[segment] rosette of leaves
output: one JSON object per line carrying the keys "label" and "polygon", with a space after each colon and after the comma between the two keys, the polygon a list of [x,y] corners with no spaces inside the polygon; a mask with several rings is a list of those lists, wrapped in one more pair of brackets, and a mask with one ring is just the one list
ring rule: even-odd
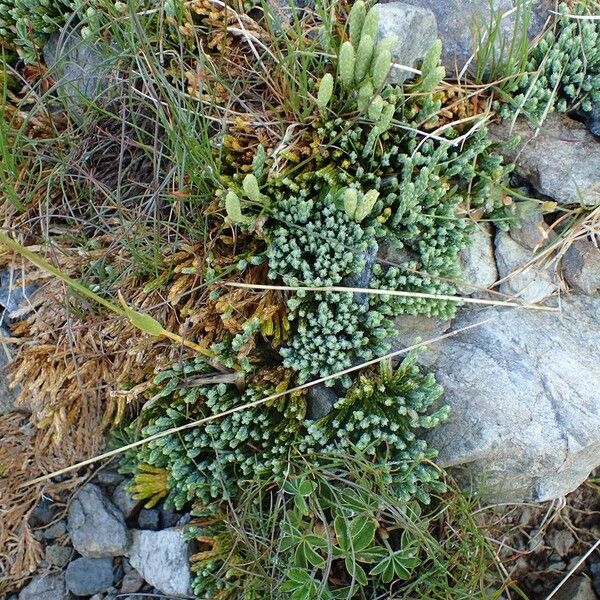
{"label": "rosette of leaves", "polygon": [[600,103],[600,21],[589,14],[584,3],[576,3],[570,6],[564,3],[559,7],[563,15],[556,25],[545,33],[540,40],[531,50],[525,73],[518,77],[514,86],[517,90],[508,98],[500,98],[507,103],[500,106],[501,116],[508,117],[515,112],[521,113],[537,125],[541,125],[546,115],[552,111],[566,112],[574,107],[579,107],[584,111],[591,111],[594,104]]}
{"label": "rosette of leaves", "polygon": [[[357,303],[352,293],[317,293],[313,295],[300,295],[290,300],[290,321],[295,324],[294,333],[287,345],[280,349],[280,353],[284,360],[284,366],[297,370],[299,383],[304,382],[312,376],[328,376],[350,367],[357,359],[368,360],[387,351],[386,338],[392,334],[391,322],[385,315],[362,303]],[[345,385],[350,385],[350,379],[346,377],[340,380]],[[326,384],[333,385],[333,379]]]}
{"label": "rosette of leaves", "polygon": [[[246,478],[251,480],[264,474],[271,478],[285,469],[285,455],[303,422],[306,403],[301,395],[288,399],[234,412],[197,427],[151,441],[136,454],[137,464],[168,470],[168,490],[167,503],[179,509],[187,504],[199,501],[205,506],[238,496]],[[142,436],[147,437],[195,420],[211,417],[265,397],[280,389],[257,385],[252,386],[241,392],[233,385],[214,382],[215,375],[203,360],[196,359],[176,364],[158,374],[155,380],[156,391],[141,416],[143,423]]]}
{"label": "rosette of leaves", "polygon": [[429,447],[422,436],[426,430],[434,428],[447,418],[449,410],[447,406],[431,410],[443,391],[431,374],[423,374],[417,364],[418,353],[413,351],[394,369],[389,361],[382,362],[378,373],[360,376],[348,393],[335,404],[331,412],[323,418],[308,425],[308,433],[299,447],[304,455],[359,453],[374,460],[387,475],[387,480],[393,487],[395,494],[404,501],[414,498],[428,504],[430,491],[437,492],[443,491],[443,485],[439,480],[439,471],[429,462],[437,456],[437,452]]}
{"label": "rosette of leaves", "polygon": [[[415,574],[415,570],[421,563],[419,543],[403,527],[397,516],[386,510],[374,482],[355,481],[354,485],[326,477],[324,472],[308,469],[283,483],[283,492],[288,502],[282,519],[279,549],[280,561],[286,568],[280,590],[289,594],[288,598],[305,598],[309,600],[374,596],[387,592],[392,581],[397,586]],[[407,513],[420,511],[415,504],[404,505]],[[353,477],[347,472],[343,477]]]}

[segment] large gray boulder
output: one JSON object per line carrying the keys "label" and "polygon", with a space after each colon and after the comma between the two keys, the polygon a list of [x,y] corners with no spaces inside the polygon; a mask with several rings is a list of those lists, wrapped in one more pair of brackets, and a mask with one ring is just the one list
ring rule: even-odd
{"label": "large gray boulder", "polygon": [[159,531],[143,530],[132,530],[132,542],[127,554],[132,567],[137,570],[148,583],[164,594],[175,596],[185,596],[190,594],[191,578],[189,560],[189,544],[182,530],[177,528],[172,528]]}
{"label": "large gray boulder", "polygon": [[[514,10],[518,0],[482,0],[405,0],[406,4],[431,12],[435,16],[439,36],[443,43],[443,63],[451,74],[460,71],[470,60],[477,46],[478,38],[478,31],[483,32],[490,24],[492,12],[490,3],[494,12],[504,16],[501,29],[506,49],[510,44],[515,28],[516,11]],[[541,31],[548,18],[552,18],[551,10],[555,10],[555,0],[538,0],[533,8],[532,18],[528,30],[529,37],[533,38]],[[405,24],[398,24],[398,30],[402,31]]]}
{"label": "large gray boulder", "polygon": [[581,205],[594,206],[600,204],[600,144],[584,125],[566,116],[556,113],[550,113],[539,132],[525,120],[519,118],[513,126],[507,121],[491,126],[490,133],[497,140],[505,141],[518,134],[522,142],[515,148],[505,152],[508,161],[516,162],[515,172],[530,184],[541,194],[549,197],[563,205]]}
{"label": "large gray boulder", "polygon": [[426,354],[427,364],[433,362],[437,379],[445,391],[444,401],[452,408],[449,420],[430,434],[429,442],[440,451],[439,462],[444,467],[457,467],[456,473],[460,479],[478,486],[488,499],[496,501],[543,501],[560,497],[574,490],[600,462],[600,297],[570,296],[561,301],[562,314],[512,309],[465,310],[455,320],[454,329],[488,320],[483,325],[434,344]]}
{"label": "large gray boulder", "polygon": [[416,68],[438,37],[437,32],[436,18],[432,11],[426,8],[415,7],[410,3],[395,1],[389,3],[377,5],[376,9],[379,15],[379,38],[383,39],[394,36],[397,40],[397,44],[392,54],[392,58],[395,65],[390,72],[389,81],[393,83],[401,83],[415,75],[400,66]]}

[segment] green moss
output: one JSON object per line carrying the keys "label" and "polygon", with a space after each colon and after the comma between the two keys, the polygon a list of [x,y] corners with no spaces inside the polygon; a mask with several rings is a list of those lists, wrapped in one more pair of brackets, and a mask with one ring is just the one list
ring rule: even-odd
{"label": "green moss", "polygon": [[570,7],[563,3],[560,8],[564,15],[553,28],[546,32],[539,42],[532,48],[525,74],[515,80],[513,97],[503,98],[507,102],[497,108],[504,117],[509,117],[515,112],[523,114],[537,125],[541,125],[547,113],[554,111],[565,112],[577,106],[586,111],[592,110],[593,105],[600,102],[600,21],[596,19],[580,19],[568,17],[567,13],[583,16],[588,14],[583,3]]}

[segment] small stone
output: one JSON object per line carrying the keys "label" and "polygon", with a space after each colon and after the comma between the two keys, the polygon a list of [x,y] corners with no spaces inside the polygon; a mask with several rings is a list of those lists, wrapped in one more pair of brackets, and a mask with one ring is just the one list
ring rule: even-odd
{"label": "small stone", "polygon": [[562,260],[563,273],[568,284],[572,287],[588,295],[593,295],[600,292],[600,235],[593,241],[586,239],[575,240],[567,250]]}
{"label": "small stone", "polygon": [[43,539],[51,540],[61,538],[66,534],[67,530],[67,525],[65,520],[61,520],[57,522],[44,529],[42,535]]}
{"label": "small stone", "polygon": [[132,568],[125,574],[122,580],[121,587],[121,593],[135,593],[139,591],[144,584],[144,579],[140,573],[135,569]]}
{"label": "small stone", "polygon": [[125,519],[128,519],[134,516],[142,501],[132,498],[129,488],[131,481],[129,480],[125,480],[118,484],[112,495],[112,502],[119,508]]}
{"label": "small stone", "polygon": [[29,516],[28,521],[29,526],[33,528],[38,528],[48,524],[55,518],[58,508],[49,498],[43,497],[38,503]]}
{"label": "small stone", "polygon": [[89,600],[105,600],[105,598],[104,594],[100,593],[92,595]]}
{"label": "small stone", "polygon": [[45,559],[48,564],[53,566],[64,567],[70,560],[72,553],[72,548],[60,545],[48,545],[45,550]]}
{"label": "small stone", "polygon": [[523,119],[518,119],[513,129],[508,121],[490,126],[490,133],[493,138],[504,142],[518,134],[522,142],[515,148],[505,150],[507,161],[516,161],[515,173],[534,187],[539,193],[567,206],[577,206],[581,205],[594,206],[600,203],[600,145],[595,137],[589,133],[584,125],[559,113],[550,113],[536,136],[536,129]]}
{"label": "small stone", "polygon": [[547,542],[556,552],[561,557],[566,557],[569,553],[576,541],[573,535],[567,530],[553,530],[547,537]]}
{"label": "small stone", "polygon": [[159,527],[160,512],[156,509],[141,509],[138,518],[138,524],[140,529],[157,530]]}
{"label": "small stone", "polygon": [[596,593],[600,598],[600,562],[590,564],[589,570],[592,577],[592,584]]}
{"label": "small stone", "polygon": [[163,503],[160,509],[160,528],[165,529],[173,527],[177,524],[182,514],[172,509],[166,508]]}
{"label": "small stone", "polygon": [[68,529],[72,543],[76,550],[86,558],[95,558],[123,555],[128,545],[128,534],[123,517],[117,508],[102,492],[100,488],[94,484],[89,483],[82,487],[74,497],[68,512]]}
{"label": "small stone", "polygon": [[[416,7],[404,2],[395,1],[389,3],[375,5],[379,15],[379,25],[378,38],[383,39],[394,36],[397,40],[397,44],[392,53],[392,61],[397,65],[414,68],[424,57],[437,38],[437,25],[435,16],[430,9]],[[388,78],[391,83],[399,84],[415,76],[410,71],[393,66]]]}
{"label": "small stone", "polygon": [[532,251],[522,246],[512,239],[510,235],[500,230],[495,237],[496,262],[500,279],[504,280],[499,287],[499,291],[508,296],[517,298],[527,303],[535,303],[543,301],[558,290],[559,282],[555,264],[546,264]]}
{"label": "small stone", "polygon": [[181,529],[172,528],[160,531],[138,530],[132,530],[132,541],[128,554],[131,565],[141,574],[145,581],[156,588],[162,593],[168,595],[186,595],[190,593],[191,578],[189,564],[189,543]]}
{"label": "small stone", "polygon": [[520,215],[518,224],[510,230],[509,234],[511,238],[523,247],[530,250],[537,251],[546,244],[548,240],[556,237],[545,222],[542,213],[538,210],[529,210],[524,214]]}
{"label": "small stone", "polygon": [[553,596],[554,600],[597,600],[596,594],[594,592],[591,581],[586,576],[579,576],[569,580],[559,589],[557,593]]}
{"label": "small stone", "polygon": [[595,136],[600,138],[600,104],[595,104],[590,112],[586,113],[586,125],[589,131]]}
{"label": "small stone", "polygon": [[6,312],[4,313],[3,322],[10,320],[10,313],[16,311],[25,305],[30,301],[36,290],[35,286],[28,285],[24,286],[21,280],[21,273],[17,270],[9,268],[2,268],[0,271],[0,307],[4,308]]}
{"label": "small stone", "polygon": [[96,472],[93,479],[94,483],[97,483],[104,486],[111,487],[116,486],[120,483],[126,478],[115,469],[104,468]]}
{"label": "small stone", "polygon": [[333,389],[322,384],[318,384],[309,388],[307,392],[307,419],[313,420],[317,420],[328,414],[339,399],[339,397]]}
{"label": "small stone", "polygon": [[89,558],[81,557],[69,563],[65,573],[67,587],[71,592],[77,596],[86,596],[105,591],[113,584],[113,567],[111,558]]}
{"label": "small stone", "polygon": [[65,576],[63,573],[55,574],[37,575],[33,577],[29,584],[22,589],[19,594],[18,600],[71,600],[71,595],[66,587],[65,580]]}
{"label": "small stone", "polygon": [[[360,288],[370,288],[373,273],[373,269],[378,253],[378,246],[376,242],[362,254],[363,268],[360,272],[344,277],[340,284],[345,287]],[[355,293],[354,296],[356,302],[361,305],[368,306],[370,299],[369,294],[365,293]]]}
{"label": "small stone", "polygon": [[459,259],[461,274],[461,279],[464,283],[457,287],[461,295],[480,295],[482,291],[492,287],[498,278],[491,227],[489,223],[478,223],[474,225],[470,243],[467,247],[463,248],[459,254]]}

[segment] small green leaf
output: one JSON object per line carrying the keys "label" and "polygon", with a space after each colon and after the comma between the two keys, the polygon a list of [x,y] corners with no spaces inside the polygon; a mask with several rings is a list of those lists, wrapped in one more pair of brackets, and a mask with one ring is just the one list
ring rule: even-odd
{"label": "small green leaf", "polygon": [[125,301],[120,291],[118,294],[119,300],[128,319],[138,329],[150,335],[157,337],[161,336],[163,334],[164,330],[161,324],[155,319],[149,315],[137,312],[129,307]]}
{"label": "small green leaf", "polygon": [[378,524],[376,520],[371,517],[365,515],[361,515],[352,520],[348,528],[348,532],[350,537],[353,551],[358,552],[370,546],[373,541]]}

